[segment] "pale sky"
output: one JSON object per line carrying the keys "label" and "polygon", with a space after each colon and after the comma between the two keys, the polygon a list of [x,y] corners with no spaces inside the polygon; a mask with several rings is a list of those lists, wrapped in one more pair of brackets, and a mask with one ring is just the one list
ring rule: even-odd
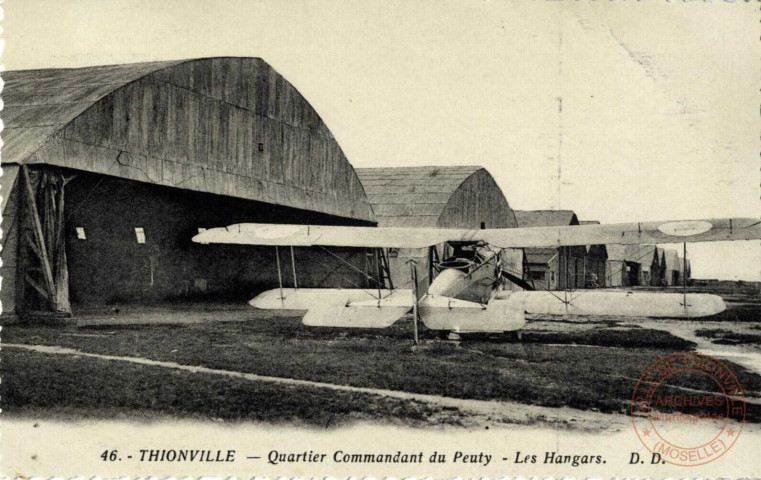
{"label": "pale sky", "polygon": [[[344,2],[318,1],[272,2],[5,0],[5,69],[65,67],[212,56],[261,56],[287,78],[318,111],[355,167],[418,165],[481,165],[489,169],[514,209],[572,208],[581,219],[611,222],[722,217],[761,217],[759,89],[761,66],[757,2],[722,3],[570,1]],[[688,245],[694,277],[761,280],[761,242]]]}

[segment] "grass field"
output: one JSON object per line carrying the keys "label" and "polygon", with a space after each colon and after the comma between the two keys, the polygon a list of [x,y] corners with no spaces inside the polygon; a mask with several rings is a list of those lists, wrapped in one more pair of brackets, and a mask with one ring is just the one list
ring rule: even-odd
{"label": "grass field", "polygon": [[[3,342],[62,346],[93,353],[137,357],[256,374],[469,399],[511,401],[551,407],[566,406],[584,410],[626,413],[635,383],[647,366],[665,354],[692,349],[694,344],[662,331],[604,323],[586,329],[527,328],[520,342],[499,336],[471,336],[458,343],[438,341],[433,333],[423,330],[421,346],[412,347],[410,322],[400,322],[389,329],[375,331],[314,328],[303,326],[296,317],[263,318],[242,310],[237,322],[209,322],[179,326],[148,326],[112,328],[42,327],[11,326],[3,329]],[[277,392],[282,386],[252,384],[230,379],[215,379],[154,367],[131,366],[92,359],[69,359],[3,349],[2,372],[14,381],[2,383],[1,392],[6,415],[72,410],[84,415],[107,416],[115,411],[157,412],[172,415],[230,419],[255,419],[268,422],[295,421],[321,425],[334,416],[337,423],[362,418],[404,419],[408,423],[429,423],[439,414],[434,407],[401,401],[376,402],[313,388],[283,396]],[[761,378],[738,365],[730,364],[748,394],[760,396]],[[759,408],[749,404],[748,420],[761,421]],[[709,387],[694,378],[686,387],[704,389]],[[459,420],[450,418],[441,422],[459,424]]]}
{"label": "grass field", "polygon": [[[72,419],[105,419],[154,420],[167,416],[213,420],[285,423],[324,428],[336,427],[359,420],[388,421],[414,425],[459,424],[457,415],[442,415],[442,408],[424,403],[349,392],[339,392],[316,388],[280,385],[264,382],[254,382],[203,373],[189,373],[160,367],[118,363],[83,357],[55,356],[9,349],[3,352],[2,367],[3,378],[2,391],[4,415],[24,417],[50,417]],[[13,372],[26,372],[22,376]]]}

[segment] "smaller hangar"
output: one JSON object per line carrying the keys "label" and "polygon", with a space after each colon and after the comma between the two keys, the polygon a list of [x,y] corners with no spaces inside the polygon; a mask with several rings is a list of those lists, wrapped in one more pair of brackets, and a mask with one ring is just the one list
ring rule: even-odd
{"label": "smaller hangar", "polygon": [[635,286],[639,285],[640,271],[641,264],[632,260],[636,255],[636,250],[638,246],[632,245],[608,244],[607,247],[608,256],[605,286],[610,287]]}
{"label": "smaller hangar", "polygon": [[632,259],[640,264],[640,276],[638,285],[645,286],[657,286],[660,278],[660,262],[656,246],[652,245],[641,245],[635,254],[635,258]]}
{"label": "smaller hangar", "polygon": [[[425,166],[421,167],[378,168],[357,168],[356,170],[380,227],[461,228],[465,229],[512,228],[517,226],[516,218],[501,189],[487,170],[477,166]],[[426,289],[431,275],[429,253],[426,249],[402,250],[389,250],[389,266],[395,287],[410,287],[409,259],[417,261],[422,290]],[[522,253],[519,249],[503,252],[503,267],[520,277],[522,270]],[[445,257],[447,253],[442,245],[437,250],[440,257]]]}
{"label": "smaller hangar", "polygon": [[662,265],[664,284],[669,286],[684,285],[685,281],[689,283],[691,276],[691,266],[689,260],[685,261],[683,257],[675,250],[667,249],[663,249],[665,260]]}
{"label": "smaller hangar", "polygon": [[657,285],[664,287],[668,285],[666,281],[666,257],[665,250],[661,247],[656,247],[656,256],[658,257],[659,265],[659,274],[658,281]]}
{"label": "smaller hangar", "polygon": [[[552,248],[525,248],[527,263],[531,278],[538,289],[559,290],[585,287],[586,281],[586,274],[585,269],[587,250],[586,246],[576,246],[572,247]],[[540,210],[524,211],[516,210],[515,214],[520,227],[570,226],[581,224],[576,215],[572,210]]]}
{"label": "smaller hangar", "polygon": [[606,278],[606,286],[614,287],[627,286],[640,286],[659,285],[661,276],[661,267],[657,248],[652,245],[630,245],[608,244],[607,248],[609,253],[608,264],[608,272]]}

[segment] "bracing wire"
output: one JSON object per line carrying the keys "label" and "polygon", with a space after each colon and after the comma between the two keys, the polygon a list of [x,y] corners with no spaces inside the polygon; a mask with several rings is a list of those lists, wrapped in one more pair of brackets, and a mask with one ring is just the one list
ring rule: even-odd
{"label": "bracing wire", "polygon": [[[640,248],[635,252],[633,261],[637,262],[645,258],[652,253],[648,247],[650,246],[640,246]],[[582,295],[588,292],[588,290],[582,290],[568,302],[571,303]],[[620,274],[623,270],[622,266],[615,271],[610,274],[610,276]],[[645,253],[639,256],[636,256],[644,249],[648,249]]]}

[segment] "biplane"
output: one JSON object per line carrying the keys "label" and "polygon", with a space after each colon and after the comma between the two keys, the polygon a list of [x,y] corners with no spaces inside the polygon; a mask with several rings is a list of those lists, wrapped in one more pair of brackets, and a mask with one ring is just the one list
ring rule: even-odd
{"label": "biplane", "polygon": [[[300,288],[283,288],[279,254],[277,264],[280,287],[262,293],[250,301],[251,306],[263,309],[308,310],[302,321],[306,325],[334,327],[379,328],[388,327],[412,311],[417,335],[417,319],[421,320],[429,329],[455,333],[516,331],[526,324],[525,314],[570,314],[696,318],[721,313],[726,307],[720,296],[708,294],[638,292],[615,290],[535,291],[518,275],[502,268],[501,255],[504,250],[534,247],[561,247],[596,244],[636,245],[761,239],[761,220],[748,218],[720,219],[592,225],[469,230],[455,229],[393,228],[272,224],[239,224],[206,230],[193,237],[193,242],[289,247],[353,247],[374,249],[379,258],[378,268],[388,264],[387,249],[434,249],[439,245],[448,245],[449,256],[434,262],[429,286],[425,292],[419,292],[416,265],[410,263],[411,289],[395,289],[387,267],[385,275],[377,274],[377,289]],[[506,282],[517,284],[522,290],[505,290]]]}

